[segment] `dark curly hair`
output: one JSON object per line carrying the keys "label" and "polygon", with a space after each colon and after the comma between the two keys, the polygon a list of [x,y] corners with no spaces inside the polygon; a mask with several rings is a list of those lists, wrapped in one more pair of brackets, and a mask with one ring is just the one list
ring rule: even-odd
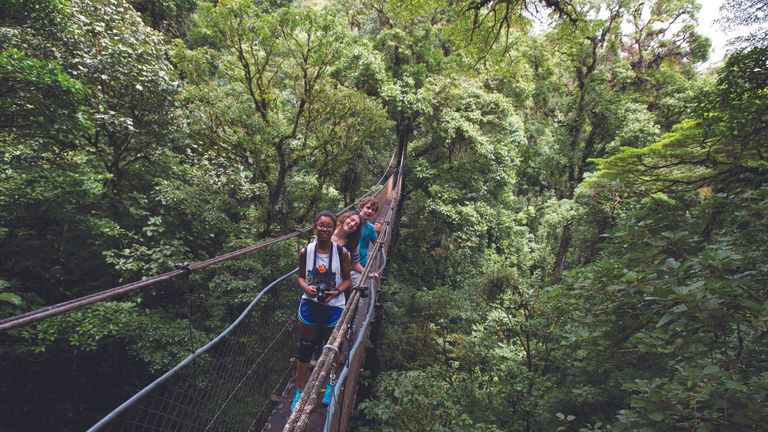
{"label": "dark curly hair", "polygon": [[319,219],[323,217],[329,217],[333,222],[333,224],[334,230],[337,225],[337,218],[335,214],[329,211],[325,210],[318,213],[317,213],[314,219],[314,225],[316,225]]}

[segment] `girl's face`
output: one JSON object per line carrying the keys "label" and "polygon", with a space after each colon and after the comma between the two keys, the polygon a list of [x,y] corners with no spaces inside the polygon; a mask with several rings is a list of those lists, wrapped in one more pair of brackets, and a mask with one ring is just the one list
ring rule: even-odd
{"label": "girl's face", "polygon": [[326,216],[321,216],[315,223],[314,230],[318,240],[330,240],[331,237],[335,228],[335,223],[330,217]]}
{"label": "girl's face", "polygon": [[360,217],[357,215],[353,215],[349,217],[343,222],[343,228],[347,233],[351,233],[355,231],[356,231],[360,224]]}

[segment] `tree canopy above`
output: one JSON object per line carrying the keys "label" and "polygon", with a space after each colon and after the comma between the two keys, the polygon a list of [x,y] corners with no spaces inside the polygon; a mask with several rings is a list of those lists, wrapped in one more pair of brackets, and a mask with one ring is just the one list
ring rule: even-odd
{"label": "tree canopy above", "polygon": [[[341,0],[332,2],[149,0],[10,0],[0,4],[0,310],[6,317],[167,271],[175,263],[202,260],[308,224],[317,211],[348,206],[380,177],[396,148],[407,148],[406,185],[396,253],[387,286],[381,365],[360,408],[357,430],[607,431],[762,430],[768,390],[766,335],[768,326],[766,145],[768,62],[764,31],[736,39],[722,65],[699,73],[712,42],[695,30],[701,5],[693,0],[439,0]],[[0,359],[7,378],[1,382],[3,426],[41,430],[83,429],[226,326],[261,286],[296,265],[294,244],[222,266],[196,279],[191,294],[166,286],[47,321],[7,336]],[[765,1],[727,0],[722,9],[722,25],[765,27]]]}

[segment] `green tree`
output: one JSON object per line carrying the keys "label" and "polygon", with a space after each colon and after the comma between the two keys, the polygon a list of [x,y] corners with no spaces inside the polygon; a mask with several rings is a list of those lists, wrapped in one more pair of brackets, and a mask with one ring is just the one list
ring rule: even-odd
{"label": "green tree", "polygon": [[64,43],[65,67],[88,86],[87,111],[89,125],[76,144],[100,162],[109,175],[108,192],[116,213],[123,195],[126,180],[134,166],[152,161],[177,142],[178,120],[176,116],[174,98],[179,88],[166,57],[167,49],[159,35],[146,28],[137,14],[127,4],[107,2],[84,2],[72,1],[72,29]]}
{"label": "green tree", "polygon": [[184,37],[190,25],[190,18],[197,5],[197,0],[132,0],[128,2],[136,11],[142,15],[146,24],[154,29],[162,32],[172,37]]}
{"label": "green tree", "polygon": [[[574,27],[568,22],[561,24],[554,33],[558,44],[563,43],[564,53],[574,71],[572,84],[574,97],[569,109],[571,113],[565,126],[566,131],[562,139],[565,141],[563,150],[567,175],[558,192],[561,197],[568,199],[572,198],[574,190],[584,176],[589,158],[594,157],[598,142],[599,128],[590,128],[590,117],[593,112],[590,105],[590,96],[596,89],[595,75],[599,67],[609,58],[616,55],[611,49],[615,44],[624,11],[623,6],[619,3],[607,4],[607,17],[603,18],[599,16],[602,9],[601,4],[594,7],[587,6],[581,15],[592,18],[584,18]],[[556,282],[561,277],[572,238],[572,221],[566,221],[563,227],[551,276]]]}
{"label": "green tree", "polygon": [[387,141],[385,136],[388,125],[381,109],[353,88],[342,87],[331,75],[346,52],[352,48],[353,39],[330,14],[304,9],[279,9],[273,12],[250,2],[231,1],[217,4],[201,3],[196,19],[199,24],[192,37],[193,44],[204,45],[192,51],[180,50],[179,60],[185,69],[191,85],[188,97],[191,109],[198,113],[194,135],[203,146],[246,172],[251,182],[262,190],[253,200],[266,208],[261,222],[267,235],[278,222],[285,229],[294,208],[289,187],[292,176],[312,166],[318,173],[308,200],[315,204],[326,192],[323,188],[329,180],[338,181],[339,173],[348,178],[353,173],[335,166],[334,157],[340,162],[358,159],[370,161],[380,154],[379,146]]}
{"label": "green tree", "polygon": [[764,174],[766,160],[763,149],[767,136],[758,119],[765,118],[767,105],[764,91],[767,75],[765,64],[768,50],[756,48],[748,51],[735,53],[728,57],[711,88],[704,89],[692,110],[692,116],[652,145],[644,148],[624,148],[617,155],[599,161],[602,178],[621,178],[624,183],[632,186],[634,190],[648,193],[694,191],[703,187],[719,185],[759,182]]}
{"label": "green tree", "polygon": [[[621,410],[607,410],[598,420],[623,431],[645,427],[673,430],[696,428],[704,430],[732,429],[759,430],[756,413],[765,409],[759,398],[766,392],[759,370],[766,357],[758,341],[762,322],[766,316],[762,250],[761,227],[765,171],[758,148],[765,139],[754,127],[761,122],[764,86],[763,49],[730,55],[715,81],[701,88],[692,116],[653,144],[642,149],[624,148],[616,155],[598,162],[601,171],[581,187],[595,190],[611,183],[625,202],[600,256],[593,264],[574,271],[563,280],[561,312],[571,323],[563,328],[570,349],[590,356],[575,356],[567,387],[594,395],[591,403],[604,407],[606,398],[621,402]],[[567,411],[583,418],[583,408],[571,405]]]}

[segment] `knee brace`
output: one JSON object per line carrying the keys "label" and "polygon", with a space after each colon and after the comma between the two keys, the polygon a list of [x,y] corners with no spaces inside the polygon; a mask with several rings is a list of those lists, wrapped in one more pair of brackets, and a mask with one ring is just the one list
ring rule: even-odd
{"label": "knee brace", "polygon": [[307,341],[302,339],[299,344],[298,351],[298,361],[302,363],[308,363],[311,359],[314,351],[315,345],[313,341]]}

